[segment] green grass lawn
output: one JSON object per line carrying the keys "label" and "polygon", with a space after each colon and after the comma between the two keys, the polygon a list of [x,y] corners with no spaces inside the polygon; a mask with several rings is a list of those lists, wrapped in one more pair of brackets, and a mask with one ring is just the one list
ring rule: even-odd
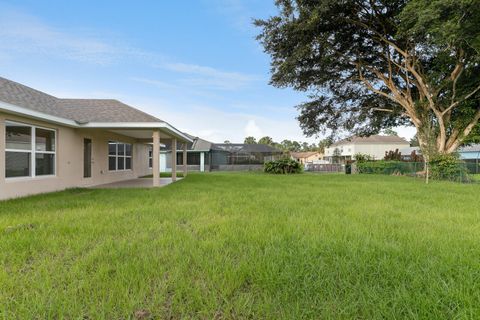
{"label": "green grass lawn", "polygon": [[403,177],[364,175],[324,175],[270,176],[262,174],[217,173],[213,174],[192,174],[178,183],[158,189],[114,190],[73,190],[0,203],[0,319],[177,319],[181,318],[218,319],[262,318],[267,319],[329,319],[333,318],[378,319],[447,319],[477,318],[480,314],[480,186],[438,182],[425,185],[421,181]]}

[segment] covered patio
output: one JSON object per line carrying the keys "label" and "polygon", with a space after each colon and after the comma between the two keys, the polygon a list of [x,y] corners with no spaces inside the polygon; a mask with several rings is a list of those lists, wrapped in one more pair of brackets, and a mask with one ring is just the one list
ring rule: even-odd
{"label": "covered patio", "polygon": [[95,186],[101,188],[133,188],[156,187],[164,186],[177,181],[177,168],[174,166],[171,173],[171,178],[160,178],[160,147],[161,143],[169,143],[172,147],[171,159],[172,163],[177,163],[177,145],[181,146],[183,150],[183,161],[182,168],[183,178],[187,175],[187,144],[192,141],[190,137],[165,122],[153,122],[151,123],[123,123],[119,124],[111,123],[103,123],[87,124],[82,127],[87,128],[100,128],[118,134],[135,139],[136,143],[140,144],[151,145],[151,159],[147,159],[145,166],[150,162],[152,171],[152,178],[139,178],[126,180]]}

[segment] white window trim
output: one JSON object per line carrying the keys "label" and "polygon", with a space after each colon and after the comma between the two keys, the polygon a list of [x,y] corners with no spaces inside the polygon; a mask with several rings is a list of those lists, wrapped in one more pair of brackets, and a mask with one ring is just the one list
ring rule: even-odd
{"label": "white window trim", "polygon": [[[110,155],[109,148],[109,146],[108,146],[108,163],[107,161],[108,168],[108,172],[115,173],[113,172],[118,172],[133,171],[133,144],[119,141],[114,141],[110,140],[109,142],[108,140],[108,145],[110,145],[111,143],[116,145],[116,154],[114,155]],[[131,147],[131,154],[130,156],[124,155],[118,155],[118,145],[121,144],[125,145],[125,149],[124,151],[126,154],[126,145],[130,145]],[[110,170],[109,159],[110,157],[115,158],[115,170]],[[124,158],[124,169],[118,169],[118,159],[119,157]],[[126,169],[126,158],[130,158],[131,167],[130,169]]]}
{"label": "white window trim", "polygon": [[[6,177],[6,171],[5,174],[5,179],[9,181],[18,180],[27,180],[57,177],[57,157],[56,153],[57,149],[57,130],[50,128],[16,121],[12,121],[7,119],[4,126],[5,128],[4,137],[5,135],[5,172],[6,170],[6,152],[13,152],[30,153],[30,176],[10,177]],[[31,128],[31,143],[30,150],[20,149],[10,149],[6,148],[7,130],[7,125],[9,124],[27,126]],[[54,133],[55,143],[55,151],[36,151],[36,128],[55,132]],[[44,175],[36,175],[36,158],[35,156],[37,153],[42,154],[53,154],[54,156],[53,163],[54,161],[53,171],[54,169],[54,174]]]}

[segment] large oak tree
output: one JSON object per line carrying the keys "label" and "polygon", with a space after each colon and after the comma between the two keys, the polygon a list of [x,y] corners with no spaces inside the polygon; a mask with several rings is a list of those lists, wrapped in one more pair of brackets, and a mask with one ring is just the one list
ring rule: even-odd
{"label": "large oak tree", "polygon": [[334,134],[345,130],[362,135],[374,134],[385,128],[405,124],[415,125],[420,146],[427,156],[439,153],[447,154],[455,151],[480,122],[480,0],[277,0],[279,14],[268,19],[254,21],[262,30],[258,38],[271,58],[272,73],[271,84],[280,87],[292,87],[297,90],[309,92],[310,100],[299,106],[300,114],[298,118],[305,133],[309,136],[328,131]]}

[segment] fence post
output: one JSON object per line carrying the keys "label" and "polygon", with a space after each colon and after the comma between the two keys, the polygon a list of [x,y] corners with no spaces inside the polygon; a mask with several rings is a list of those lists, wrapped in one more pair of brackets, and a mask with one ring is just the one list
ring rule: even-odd
{"label": "fence post", "polygon": [[425,160],[425,181],[427,185],[429,182],[429,162]]}

